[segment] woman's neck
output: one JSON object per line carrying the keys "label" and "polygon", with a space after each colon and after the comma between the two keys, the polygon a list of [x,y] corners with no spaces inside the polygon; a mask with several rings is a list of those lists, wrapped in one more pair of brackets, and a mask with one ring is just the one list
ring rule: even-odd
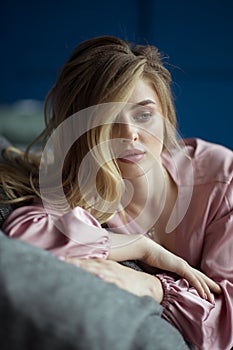
{"label": "woman's neck", "polygon": [[142,176],[127,180],[133,192],[131,199],[125,207],[125,209],[129,216],[137,222],[140,226],[144,225],[146,231],[156,224],[167,222],[175,203],[177,195],[177,187],[165,168],[161,165],[153,168],[149,172]]}

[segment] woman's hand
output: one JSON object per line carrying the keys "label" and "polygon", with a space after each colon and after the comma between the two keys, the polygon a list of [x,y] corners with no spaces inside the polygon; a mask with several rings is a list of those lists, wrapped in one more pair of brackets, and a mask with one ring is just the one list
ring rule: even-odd
{"label": "woman's hand", "polygon": [[114,261],[102,259],[87,259],[81,260],[73,258],[65,258],[66,261],[80,267],[97,276],[107,282],[116,284],[119,287],[125,290],[138,296],[143,296],[147,295],[153,297],[159,304],[163,299],[163,290],[162,285],[159,279],[152,275],[148,274],[144,272],[134,270],[128,267],[122,265]]}
{"label": "woman's hand", "polygon": [[[219,285],[212,280],[203,273],[190,266],[186,261],[167,250],[157,243],[146,237],[145,236],[117,234],[111,233],[110,236],[111,242],[110,240],[111,245],[108,259],[118,261],[136,259],[152,267],[173,272],[187,280],[197,291],[201,297],[208,300],[213,303],[214,302],[214,298],[210,291],[217,293],[221,293],[221,289]],[[151,271],[149,272],[153,273],[153,269],[148,271]]]}
{"label": "woman's hand", "polygon": [[221,289],[219,285],[203,273],[196,269],[192,267],[183,259],[170,252],[158,244],[148,239],[147,243],[147,247],[145,250],[145,256],[140,260],[150,266],[159,268],[163,270],[167,270],[173,272],[187,280],[197,291],[201,297],[208,300],[214,304],[214,298],[210,291],[217,293],[221,293]]}

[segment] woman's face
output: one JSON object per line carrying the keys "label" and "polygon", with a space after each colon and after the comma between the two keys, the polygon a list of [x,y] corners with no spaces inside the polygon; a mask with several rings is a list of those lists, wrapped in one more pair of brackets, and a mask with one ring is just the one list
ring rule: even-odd
{"label": "woman's face", "polygon": [[116,120],[113,127],[112,137],[114,140],[114,153],[123,178],[132,178],[144,175],[151,169],[156,162],[160,161],[160,157],[163,147],[163,120],[161,106],[157,95],[153,87],[152,83],[147,80],[140,79],[135,85],[135,87],[127,103]]}

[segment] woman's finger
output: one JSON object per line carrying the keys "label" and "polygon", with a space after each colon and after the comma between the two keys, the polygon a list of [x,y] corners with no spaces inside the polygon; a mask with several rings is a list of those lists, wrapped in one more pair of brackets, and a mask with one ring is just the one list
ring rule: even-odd
{"label": "woman's finger", "polygon": [[207,284],[214,293],[220,294],[222,291],[222,290],[219,284],[218,284],[210,278],[204,274],[200,271],[198,271],[198,272],[202,277]]}

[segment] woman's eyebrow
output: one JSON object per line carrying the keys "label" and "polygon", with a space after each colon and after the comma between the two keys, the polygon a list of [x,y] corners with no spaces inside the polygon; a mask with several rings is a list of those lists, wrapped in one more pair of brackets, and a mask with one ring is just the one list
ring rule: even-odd
{"label": "woman's eyebrow", "polygon": [[149,104],[154,104],[155,106],[156,102],[155,101],[148,99],[141,101],[137,103],[132,103],[132,107],[133,109],[138,107],[139,106],[145,106]]}

